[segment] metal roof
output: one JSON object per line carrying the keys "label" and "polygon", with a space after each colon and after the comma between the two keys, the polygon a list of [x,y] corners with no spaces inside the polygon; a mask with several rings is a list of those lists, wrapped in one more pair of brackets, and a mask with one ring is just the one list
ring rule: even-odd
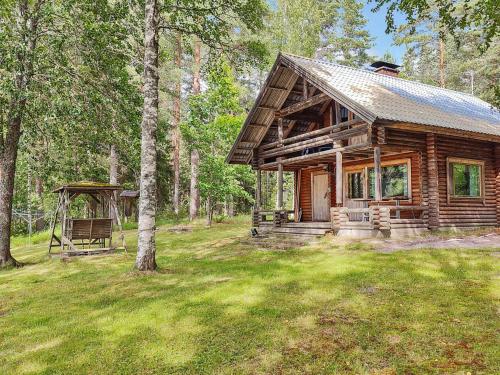
{"label": "metal roof", "polygon": [[377,119],[414,123],[475,132],[500,136],[500,111],[484,101],[472,95],[373,72],[287,54],[283,57],[322,81],[333,90],[339,91],[351,101],[356,103],[375,115]]}

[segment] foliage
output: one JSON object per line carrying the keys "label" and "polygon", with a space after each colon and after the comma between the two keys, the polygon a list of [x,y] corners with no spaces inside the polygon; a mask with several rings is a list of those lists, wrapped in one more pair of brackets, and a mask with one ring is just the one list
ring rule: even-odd
{"label": "foliage", "polygon": [[274,50],[310,57],[322,58],[342,64],[360,67],[369,60],[367,51],[371,46],[371,39],[365,27],[367,22],[362,13],[363,3],[353,0],[343,0],[336,2],[332,2],[317,0],[277,0],[277,10],[272,14],[267,33]]}
{"label": "foliage", "polygon": [[365,3],[355,0],[341,0],[337,12],[336,22],[329,25],[323,33],[324,40],[321,47],[320,56],[323,56],[329,60],[337,62],[344,65],[360,67],[370,61],[370,57],[368,51],[372,45],[372,40],[366,28],[367,21],[361,12]]}
{"label": "foliage", "polygon": [[207,90],[200,94],[194,95],[189,99],[190,109],[187,120],[181,126],[184,138],[190,147],[196,147],[200,153],[200,164],[199,187],[201,196],[209,205],[209,216],[218,203],[230,198],[241,198],[251,202],[251,195],[241,186],[242,175],[249,174],[247,166],[234,166],[226,164],[225,159],[243,123],[244,118],[243,111],[239,103],[239,93],[230,67],[223,63],[209,74]]}
{"label": "foliage", "polygon": [[451,33],[455,38],[455,40],[459,45],[461,41],[460,35],[460,31],[474,30],[478,32],[479,36],[477,47],[482,51],[487,50],[495,39],[499,36],[499,25],[500,19],[498,11],[498,0],[492,0],[462,1],[448,0],[436,1],[424,0],[369,0],[377,4],[374,9],[375,12],[387,6],[386,21],[387,26],[386,32],[392,32],[396,30],[397,26],[395,22],[394,15],[399,12],[404,14],[408,24],[412,27],[411,32],[417,34],[416,26],[421,19],[426,19],[437,18],[440,34],[443,38],[447,33]]}
{"label": "foliage", "polygon": [[[461,43],[459,47],[451,38],[444,39],[444,62],[445,86],[450,89],[472,93],[498,108],[500,104],[500,91],[498,77],[500,73],[500,40],[497,38],[493,40],[489,49],[482,53],[476,48],[480,42],[480,35],[476,30],[457,31],[460,36]],[[418,33],[413,33],[411,26],[403,25],[399,27],[395,36],[395,43],[407,47],[403,59],[403,77],[434,85],[439,85],[439,50],[440,36],[435,23],[426,19],[421,19],[418,24]]]}

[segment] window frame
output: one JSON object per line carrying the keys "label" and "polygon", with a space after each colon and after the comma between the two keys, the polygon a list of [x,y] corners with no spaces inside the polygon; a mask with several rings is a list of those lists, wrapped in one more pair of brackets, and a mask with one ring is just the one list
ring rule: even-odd
{"label": "window frame", "polygon": [[[354,201],[359,200],[365,200],[374,201],[375,198],[369,198],[369,169],[374,167],[374,163],[365,163],[367,164],[349,166],[344,168],[343,179],[343,196],[344,200],[350,200]],[[383,200],[390,201],[392,200],[407,201],[411,202],[412,198],[412,193],[411,158],[406,158],[402,159],[398,159],[381,162],[381,168],[391,166],[406,164],[407,168],[408,197],[398,199],[391,197],[382,197]],[[348,173],[358,173],[362,172],[364,176],[363,191],[363,198],[349,198]]]}
{"label": "window frame", "polygon": [[[485,174],[484,172],[485,164],[483,160],[473,159],[460,158],[456,157],[446,157],[447,183],[447,187],[448,203],[450,199],[459,200],[484,200],[485,186]],[[455,164],[474,165],[479,166],[480,181],[479,182],[479,188],[480,196],[471,196],[455,195],[455,182],[454,184],[452,165]]]}
{"label": "window frame", "polygon": [[[366,168],[361,168],[363,169],[356,170],[346,171],[346,175],[345,173],[347,185],[346,189],[347,199],[354,200],[366,200],[366,185],[367,187],[366,179],[367,181],[366,172]],[[361,174],[362,184],[361,183],[362,189],[362,197],[355,198],[351,197],[349,197],[349,191],[350,187],[349,180],[349,175],[353,175],[351,174]]]}

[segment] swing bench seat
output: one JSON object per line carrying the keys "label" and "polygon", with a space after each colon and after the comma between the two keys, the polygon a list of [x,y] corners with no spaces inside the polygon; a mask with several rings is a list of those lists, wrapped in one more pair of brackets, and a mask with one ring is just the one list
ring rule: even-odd
{"label": "swing bench seat", "polygon": [[100,240],[111,239],[112,233],[112,218],[92,218],[90,219],[67,219],[65,229],[65,237],[71,241],[76,240],[88,240],[90,245]]}

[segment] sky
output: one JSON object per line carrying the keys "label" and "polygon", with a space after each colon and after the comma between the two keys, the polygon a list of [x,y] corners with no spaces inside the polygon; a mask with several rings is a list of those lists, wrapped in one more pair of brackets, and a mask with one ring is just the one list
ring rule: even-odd
{"label": "sky", "polygon": [[[375,13],[370,10],[374,7],[374,3],[369,3],[364,5],[363,14],[368,21],[367,28],[371,36],[374,38],[373,43],[374,45],[370,51],[370,54],[382,57],[386,51],[390,52],[398,64],[402,64],[402,58],[405,51],[405,47],[392,45],[393,36],[385,33],[386,26],[385,19],[385,8]],[[396,24],[404,20],[404,19],[400,14],[395,16]]]}

